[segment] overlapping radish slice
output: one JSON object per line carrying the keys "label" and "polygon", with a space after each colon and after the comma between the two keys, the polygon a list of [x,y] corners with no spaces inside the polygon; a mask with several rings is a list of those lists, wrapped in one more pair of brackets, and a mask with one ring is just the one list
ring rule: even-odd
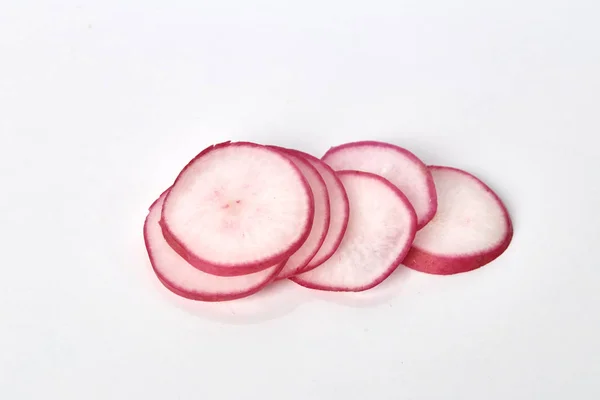
{"label": "overlapping radish slice", "polygon": [[398,187],[409,200],[415,210],[418,220],[417,224],[418,230],[426,225],[434,216],[437,208],[437,199],[432,177],[425,164],[412,153],[405,149],[388,143],[369,141],[348,143],[332,148],[321,158],[336,171],[343,170],[355,170],[373,173],[382,176]]}
{"label": "overlapping radish slice", "polygon": [[271,146],[274,149],[280,152],[290,159],[303,174],[310,186],[313,195],[315,208],[314,217],[311,230],[309,236],[300,248],[293,254],[289,258],[286,262],[283,269],[278,274],[277,278],[282,279],[292,276],[304,269],[320,248],[326,236],[330,220],[330,212],[329,197],[325,182],[315,167],[294,150]]}
{"label": "overlapping radish slice", "polygon": [[338,175],[346,190],[350,204],[350,211],[348,227],[340,245],[331,258],[315,269],[291,278],[294,282],[309,288],[331,291],[362,291],[374,287],[390,275],[403,260],[415,236],[417,219],[413,208],[404,194],[387,180],[375,174],[356,171],[340,171]]}
{"label": "overlapping radish slice", "polygon": [[347,228],[349,215],[349,203],[346,191],[342,183],[332,168],[319,159],[309,154],[295,150],[295,154],[301,156],[315,167],[324,180],[328,193],[330,208],[330,222],[326,237],[318,251],[315,255],[301,272],[305,272],[314,269],[329,259],[337,249],[341,242]]}
{"label": "overlapping radish slice", "polygon": [[413,269],[433,274],[454,274],[473,270],[494,260],[506,250],[512,238],[513,230],[511,220],[505,206],[497,195],[479,179],[467,172],[449,167],[431,166],[430,169],[437,189],[438,207],[435,217],[422,229],[417,233],[412,248],[403,263]]}
{"label": "overlapping radish slice", "polygon": [[467,172],[454,168],[437,166],[427,167],[411,152],[392,144],[372,141],[360,141],[333,147],[320,159],[296,150],[245,142],[226,142],[209,147],[196,156],[180,173],[171,188],[152,205],[144,225],[144,237],[151,264],[159,280],[171,291],[186,298],[204,301],[231,300],[251,295],[275,280],[288,278],[302,286],[318,290],[358,292],[373,288],[383,281],[402,263],[410,268],[432,274],[457,274],[478,268],[494,260],[506,250],[512,239],[513,229],[509,214],[499,197],[479,179]]}
{"label": "overlapping radish slice", "polygon": [[314,204],[311,190],[304,176],[288,158],[268,147],[246,142],[226,142],[208,148],[195,157],[180,173],[165,199],[162,210],[161,226],[166,240],[181,256],[196,268],[215,275],[234,276],[257,272],[285,260],[297,251],[307,238],[311,229],[314,213]]}
{"label": "overlapping radish slice", "polygon": [[159,223],[161,216],[161,210],[166,194],[165,193],[151,206],[144,225],[144,237],[147,250],[152,266],[159,280],[171,291],[181,296],[191,299],[205,301],[218,301],[231,300],[248,296],[258,291],[272,280],[283,267],[283,263],[272,266],[258,272],[246,275],[231,277],[225,277],[208,274],[192,266],[173,250],[165,240]]}

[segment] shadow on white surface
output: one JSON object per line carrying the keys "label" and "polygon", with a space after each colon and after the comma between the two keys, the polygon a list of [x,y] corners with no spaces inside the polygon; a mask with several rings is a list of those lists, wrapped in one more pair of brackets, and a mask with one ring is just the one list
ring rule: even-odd
{"label": "shadow on white surface", "polygon": [[319,299],[335,303],[341,305],[360,308],[377,306],[389,302],[400,294],[411,272],[408,268],[400,265],[386,280],[372,289],[361,292],[332,292],[313,290],[310,291],[312,296]]}
{"label": "shadow on white surface", "polygon": [[279,318],[292,312],[301,304],[316,300],[320,300],[345,306],[362,308],[376,306],[387,303],[401,293],[411,271],[401,265],[391,276],[382,283],[374,288],[363,292],[330,292],[308,289],[287,280],[275,282],[253,295],[245,298],[220,302],[206,302],[190,300],[179,296],[171,292],[166,288],[153,276],[153,287],[165,300],[184,312],[200,318],[207,319],[226,324],[253,324]]}
{"label": "shadow on white surface", "polygon": [[232,324],[253,324],[281,317],[291,312],[308,298],[296,285],[288,281],[279,281],[271,284],[252,296],[240,299],[218,302],[205,302],[192,300],[181,297],[171,292],[155,278],[155,285],[165,299],[179,309],[189,314],[205,319],[209,319],[218,322]]}

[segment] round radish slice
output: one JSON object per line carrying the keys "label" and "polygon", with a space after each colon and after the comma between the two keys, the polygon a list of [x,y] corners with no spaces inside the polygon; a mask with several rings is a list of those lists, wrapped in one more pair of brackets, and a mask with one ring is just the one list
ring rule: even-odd
{"label": "round radish slice", "polygon": [[174,251],[164,239],[160,225],[161,211],[166,194],[165,192],[150,208],[149,212],[144,225],[144,237],[147,250],[152,266],[159,280],[171,291],[183,297],[195,300],[208,301],[220,301],[236,299],[248,296],[258,291],[272,280],[283,267],[283,263],[268,268],[258,272],[242,276],[228,277],[221,277],[205,273],[190,265]]}
{"label": "round radish slice", "polygon": [[432,177],[425,164],[412,153],[400,147],[387,143],[372,141],[364,141],[344,144],[330,149],[321,159],[337,171],[342,170],[355,170],[373,173],[382,176],[398,187],[407,197],[415,210],[418,219],[417,228],[420,229],[428,223],[434,216],[437,208],[437,197]]}
{"label": "round radish slice", "polygon": [[311,188],[313,195],[315,207],[314,218],[310,234],[303,244],[286,262],[281,272],[279,273],[277,278],[282,279],[287,278],[294,275],[305,267],[314,256],[321,246],[326,236],[329,226],[330,216],[329,195],[324,180],[314,167],[294,150],[272,146],[268,146],[287,156],[298,168],[307,180]]}
{"label": "round radish slice", "polygon": [[505,251],[511,241],[513,232],[512,224],[507,210],[497,195],[481,181],[469,173],[455,168],[430,166],[437,191],[439,203],[437,213],[433,220],[416,235],[412,248],[403,263],[412,269],[433,274],[454,274],[472,270],[491,262]]}
{"label": "round radish slice", "polygon": [[226,142],[208,148],[195,157],[181,172],[166,197],[163,205],[161,224],[165,238],[180,255],[196,268],[215,275],[228,276],[242,275],[262,270],[286,259],[299,249],[309,235],[314,215],[314,204],[311,190],[304,176],[290,160],[275,150],[257,144],[242,142]]}
{"label": "round radish slice", "polygon": [[294,282],[309,288],[331,291],[361,291],[369,289],[380,283],[391,274],[402,261],[408,251],[416,233],[416,216],[412,207],[402,192],[388,181],[376,174],[354,171],[342,171],[338,174],[347,191],[350,204],[350,213],[348,227],[340,245],[331,258],[317,268],[292,278]]}
{"label": "round radish slice", "polygon": [[329,259],[337,249],[341,242],[347,228],[349,215],[349,203],[346,191],[342,183],[332,168],[319,159],[309,154],[298,151],[294,153],[301,156],[315,167],[324,180],[329,195],[330,213],[330,219],[329,228],[327,234],[323,243],[316,254],[310,261],[306,267],[300,271],[303,272],[311,270],[317,267]]}

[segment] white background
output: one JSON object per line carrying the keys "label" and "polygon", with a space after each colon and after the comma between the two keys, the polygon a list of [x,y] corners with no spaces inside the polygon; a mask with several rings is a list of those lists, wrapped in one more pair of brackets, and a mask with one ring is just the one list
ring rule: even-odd
{"label": "white background", "polygon": [[[597,253],[600,242],[600,152],[596,138],[600,127],[600,4],[597,0],[495,1],[191,1],[3,1],[0,6],[0,172],[1,180],[0,399],[479,399],[600,399],[600,264]],[[185,163],[207,145],[229,139],[258,141],[296,147],[320,155],[331,145],[359,139],[388,140],[412,150],[426,162],[462,167],[480,176],[506,200],[516,228],[512,246],[499,260],[473,273],[439,278],[402,269],[379,289],[363,296],[329,296],[284,284],[248,301],[208,305],[179,300],[158,284],[149,267],[141,234],[147,206],[168,186]]]}

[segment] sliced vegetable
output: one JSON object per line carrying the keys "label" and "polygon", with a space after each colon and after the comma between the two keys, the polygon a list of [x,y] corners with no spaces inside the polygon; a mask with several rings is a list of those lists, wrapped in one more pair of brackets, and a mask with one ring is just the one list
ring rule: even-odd
{"label": "sliced vegetable", "polygon": [[295,165],[286,157],[267,147],[247,142],[227,142],[207,148],[191,161],[180,173],[165,199],[162,211],[161,225],[166,240],[180,255],[195,267],[208,273],[224,276],[244,275],[262,270],[287,259],[300,248],[310,233],[314,212],[313,196],[307,181]]}
{"label": "sliced vegetable", "polygon": [[378,175],[356,171],[340,171],[338,175],[345,187],[350,203],[350,214],[348,227],[340,245],[331,258],[317,268],[292,278],[294,282],[309,288],[330,291],[361,291],[369,289],[380,283],[391,274],[402,261],[410,248],[416,232],[416,216],[414,210],[404,194],[388,181]]}
{"label": "sliced vegetable", "polygon": [[489,263],[502,254],[510,244],[513,233],[512,223],[506,208],[498,196],[485,184],[470,173],[452,167],[431,166],[431,170],[438,194],[438,212],[431,222],[417,233],[411,250],[404,261],[405,265],[413,269],[433,274],[454,274],[473,270]]}
{"label": "sliced vegetable", "polygon": [[147,251],[153,268],[160,281],[170,290],[179,295],[193,300],[210,301],[220,301],[238,299],[255,293],[274,279],[283,266],[283,262],[251,274],[233,277],[224,277],[208,274],[199,270],[188,263],[170,247],[163,237],[162,230],[159,223],[161,216],[161,210],[166,194],[165,192],[150,208],[149,212],[144,225],[144,237]]}

